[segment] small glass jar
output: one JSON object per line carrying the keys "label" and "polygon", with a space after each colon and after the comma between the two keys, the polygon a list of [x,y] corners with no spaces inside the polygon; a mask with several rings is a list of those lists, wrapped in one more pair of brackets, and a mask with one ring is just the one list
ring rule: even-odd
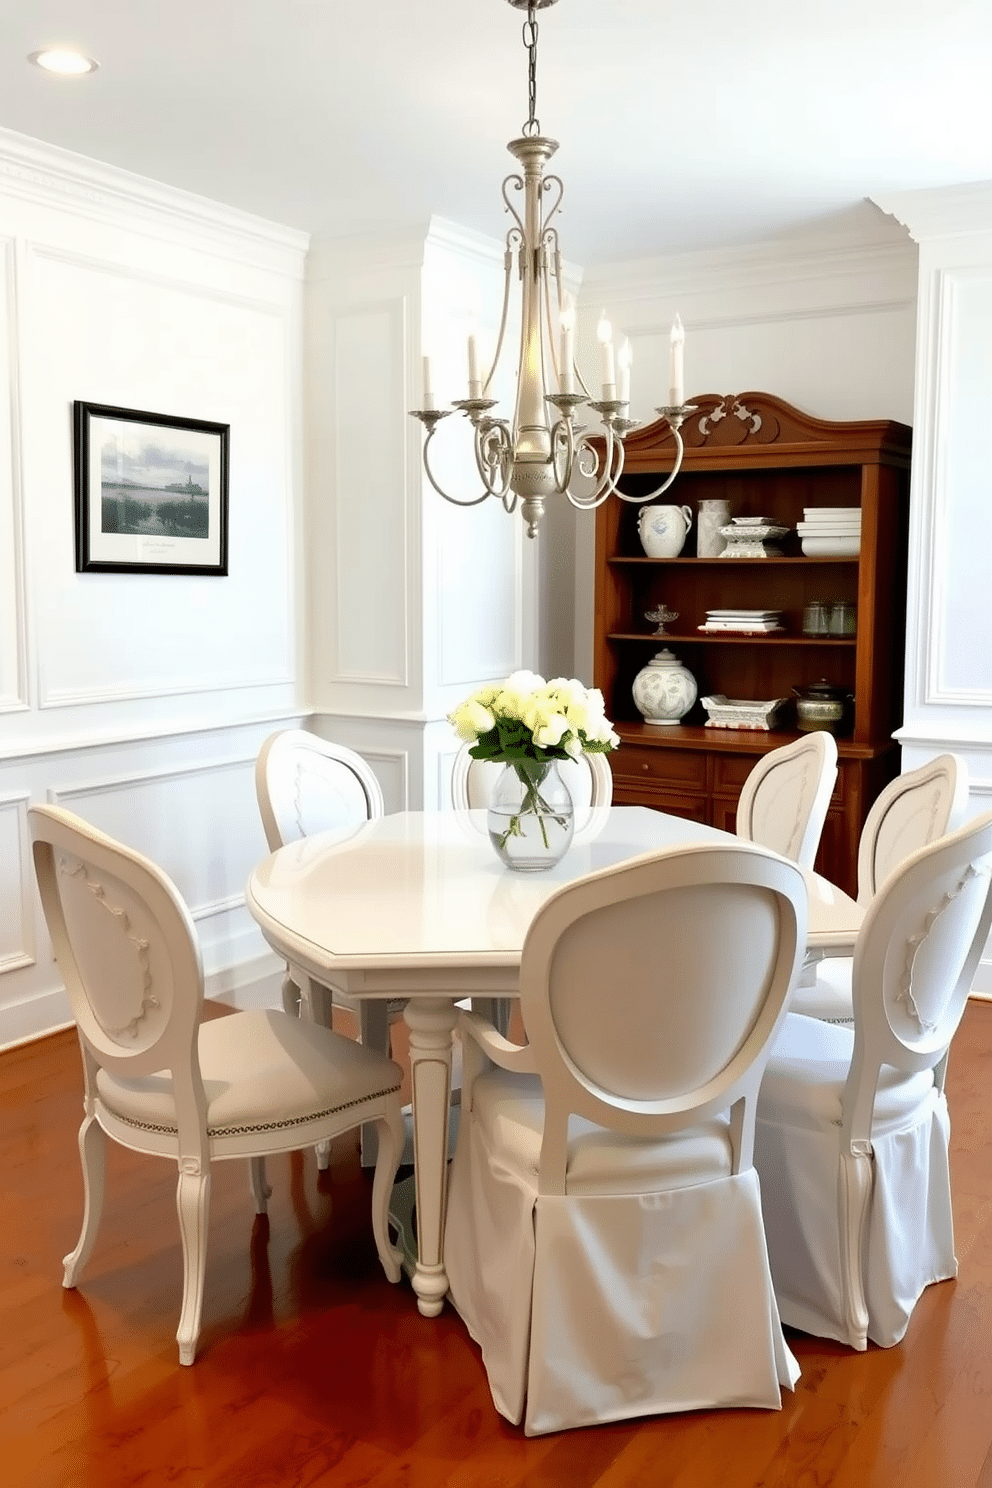
{"label": "small glass jar", "polygon": [[812,600],[804,607],[802,625],[803,635],[824,636],[830,634],[831,608],[829,604],[822,600]]}
{"label": "small glass jar", "polygon": [[836,637],[853,637],[856,632],[856,607],[853,603],[845,601],[838,601],[833,604],[830,612],[829,633]]}

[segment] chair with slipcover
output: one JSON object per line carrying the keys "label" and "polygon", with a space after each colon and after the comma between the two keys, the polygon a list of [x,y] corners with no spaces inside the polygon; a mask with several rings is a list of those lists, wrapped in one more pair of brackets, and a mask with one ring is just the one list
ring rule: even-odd
{"label": "chair with slipcover", "polygon": [[[883,789],[868,814],[860,837],[858,863],[858,903],[866,907],[889,874],[913,851],[956,829],[963,822],[968,802],[968,777],[966,761],[952,754],[943,754],[916,770],[897,777]],[[853,939],[849,954],[835,953],[813,963],[793,995],[790,1010],[831,1022],[852,1023]]]}
{"label": "chair with slipcover", "polygon": [[757,843],[778,852],[803,867],[812,870],[837,772],[837,746],[832,734],[822,730],[806,734],[794,742],[766,753],[753,768],[741,788],[736,816],[736,835],[743,840]]}
{"label": "chair with slipcover", "polygon": [[375,1123],[379,1151],[372,1192],[372,1225],[380,1261],[391,1282],[400,1279],[399,1254],[388,1241],[387,1206],[404,1138],[399,1095],[401,1072],[386,1056],[321,1026],[274,1009],[237,1012],[201,1023],[204,974],[193,921],[174,884],[153,863],[59,807],[35,806],[29,813],[35,868],[46,921],[77,1027],[84,1072],[84,1115],[78,1138],[84,1181],[84,1217],[77,1246],[64,1260],[64,1287],[74,1288],[94,1246],[101,1215],[107,1136],[135,1151],[169,1157],[178,1164],[177,1206],[183,1254],[183,1295],[177,1338],[181,1364],[192,1364],[201,1328],[212,1163],[226,1158],[248,1158],[256,1211],[264,1214],[271,1191],[266,1181],[264,1157],[323,1142],[368,1120]]}
{"label": "chair with slipcover", "polygon": [[759,1096],[755,1144],[773,1280],[783,1322],[863,1351],[869,1340],[886,1347],[900,1342],[924,1287],[956,1275],[948,1152],[950,1126],[944,1083],[948,1052],[992,923],[992,819],[992,812],[910,855],[876,890],[858,936],[854,957],[854,1029],[789,1013],[768,1061]]}
{"label": "chair with slipcover", "polygon": [[461,1126],[450,1178],[444,1251],[452,1301],[481,1349],[496,1409],[531,1434],[633,1416],[733,1404],[778,1408],[800,1372],[783,1338],[771,1286],[752,1151],[754,1111],[760,1077],[803,955],[808,901],[800,868],[755,845],[705,843],[656,852],[591,874],[559,889],[536,914],[523,947],[519,991],[527,1045],[513,1045],[475,1013],[462,1013],[463,1083]]}

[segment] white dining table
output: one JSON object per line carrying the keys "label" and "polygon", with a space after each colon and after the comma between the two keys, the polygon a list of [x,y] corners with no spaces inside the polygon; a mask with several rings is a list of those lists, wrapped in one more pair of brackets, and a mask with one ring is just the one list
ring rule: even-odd
{"label": "white dining table", "polygon": [[[566,856],[552,869],[537,873],[507,871],[488,842],[485,811],[398,812],[343,832],[319,833],[281,848],[261,861],[248,879],[247,905],[271,947],[320,986],[331,985],[354,997],[380,1000],[405,999],[404,1017],[409,1029],[418,1251],[411,1279],[422,1314],[439,1314],[447,1291],[443,1245],[453,1033],[459,1000],[514,997],[524,939],[533,917],[551,893],[576,878],[651,850],[703,841],[737,841],[720,830],[639,806],[590,809]],[[852,899],[815,874],[807,873],[810,905],[809,950],[815,954],[836,953],[851,946],[863,912]]]}

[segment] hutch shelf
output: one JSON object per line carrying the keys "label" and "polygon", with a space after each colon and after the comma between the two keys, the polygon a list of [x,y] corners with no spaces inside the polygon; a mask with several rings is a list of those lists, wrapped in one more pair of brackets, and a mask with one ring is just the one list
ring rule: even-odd
{"label": "hutch shelf", "polygon": [[[858,842],[865,816],[879,791],[899,770],[899,748],[891,736],[901,721],[905,626],[910,428],[890,421],[829,422],[815,419],[767,393],[749,392],[734,396],[705,395],[691,399],[697,409],[683,427],[685,453],[681,474],[658,502],[690,507],[693,525],[678,558],[646,558],[638,534],[639,507],[612,497],[596,511],[595,676],[623,745],[611,758],[617,803],[648,805],[733,831],[739,789],[759,756],[797,737],[794,705],[784,710],[770,732],[709,727],[700,701],[679,725],[646,725],[634,705],[631,689],[636,674],[665,645],[694,673],[700,697],[717,694],[743,699],[794,698],[794,690],[824,679],[852,694],[839,744],[840,769],[817,860],[817,869],[851,894],[855,892]],[[768,517],[791,530],[778,544],[783,556],[758,558],[697,558],[694,545],[699,501],[725,499],[733,516]],[[804,557],[795,529],[808,507],[861,508],[861,546],[857,557]],[[633,496],[654,490],[674,463],[674,446],[666,424],[660,421],[629,434],[621,489]],[[784,632],[757,636],[699,633],[708,610],[724,608],[781,610]],[[802,634],[803,610],[814,600],[854,603],[857,623],[854,637],[813,637]],[[661,639],[644,614],[661,603],[678,614]]]}

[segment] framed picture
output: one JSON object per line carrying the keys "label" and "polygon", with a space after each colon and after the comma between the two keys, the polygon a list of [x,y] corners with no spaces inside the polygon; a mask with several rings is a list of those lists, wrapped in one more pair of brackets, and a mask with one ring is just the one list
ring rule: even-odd
{"label": "framed picture", "polygon": [[73,406],[76,572],[228,575],[228,533],[229,425],[75,401]]}

